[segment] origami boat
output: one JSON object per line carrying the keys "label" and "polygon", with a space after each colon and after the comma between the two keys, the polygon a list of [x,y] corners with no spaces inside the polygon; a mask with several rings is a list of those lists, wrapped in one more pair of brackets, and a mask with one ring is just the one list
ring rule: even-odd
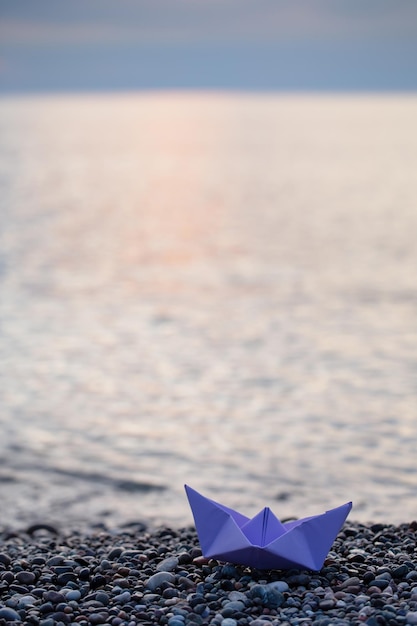
{"label": "origami boat", "polygon": [[283,523],[266,507],[251,519],[225,506],[205,497],[185,484],[186,493],[192,510],[203,556],[261,569],[280,569],[301,568],[315,570],[321,569],[325,559],[339,531],[343,525],[352,507],[351,501],[319,515]]}

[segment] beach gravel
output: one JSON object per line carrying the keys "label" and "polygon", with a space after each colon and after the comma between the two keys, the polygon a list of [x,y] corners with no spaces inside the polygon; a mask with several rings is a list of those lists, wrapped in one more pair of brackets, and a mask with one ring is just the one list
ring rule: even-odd
{"label": "beach gravel", "polygon": [[417,624],[417,522],[396,526],[381,524],[366,525],[348,522],[339,534],[320,572],[295,569],[262,571],[202,557],[195,530],[190,528],[175,529],[161,528],[147,531],[143,526],[109,529],[103,526],[87,532],[55,532],[53,528],[40,526],[35,533],[0,531],[0,625],[27,624],[36,626],[73,625],[83,626],[109,624],[113,626],[157,625],[168,626],[350,626],[404,626]]}

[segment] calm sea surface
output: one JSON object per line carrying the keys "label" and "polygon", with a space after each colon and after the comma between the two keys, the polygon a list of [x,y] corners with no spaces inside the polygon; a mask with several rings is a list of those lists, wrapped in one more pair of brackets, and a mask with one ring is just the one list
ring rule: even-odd
{"label": "calm sea surface", "polygon": [[315,514],[353,499],[352,520],[410,522],[417,514],[417,96],[376,97],[173,94],[7,98],[0,99],[0,526],[42,521],[73,525],[101,521],[111,524],[140,520],[177,525],[193,522],[183,490],[184,481],[209,496],[251,515],[267,504],[280,516]]}

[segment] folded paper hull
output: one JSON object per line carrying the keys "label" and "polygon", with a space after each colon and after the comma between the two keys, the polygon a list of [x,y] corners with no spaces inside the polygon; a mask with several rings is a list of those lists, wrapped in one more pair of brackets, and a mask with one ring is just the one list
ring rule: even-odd
{"label": "folded paper hull", "polygon": [[186,485],[185,488],[192,511],[203,554],[208,557],[262,569],[287,569],[295,567],[316,570],[320,569],[336,537],[352,507],[350,502],[322,514],[282,524],[268,508],[263,509],[258,515],[251,519],[202,495]]}

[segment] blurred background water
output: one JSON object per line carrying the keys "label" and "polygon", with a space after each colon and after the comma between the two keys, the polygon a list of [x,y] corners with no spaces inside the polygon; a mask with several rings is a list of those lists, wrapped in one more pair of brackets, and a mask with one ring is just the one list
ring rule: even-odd
{"label": "blurred background water", "polygon": [[417,96],[341,96],[145,93],[141,94],[5,97],[0,100],[1,270],[0,321],[0,465],[1,525],[17,525],[39,520],[69,525],[102,521],[112,525],[137,520],[178,525],[192,522],[183,491],[184,482],[249,515],[268,504],[280,516],[312,514],[353,499],[352,520],[400,522],[417,518],[417,278]]}

